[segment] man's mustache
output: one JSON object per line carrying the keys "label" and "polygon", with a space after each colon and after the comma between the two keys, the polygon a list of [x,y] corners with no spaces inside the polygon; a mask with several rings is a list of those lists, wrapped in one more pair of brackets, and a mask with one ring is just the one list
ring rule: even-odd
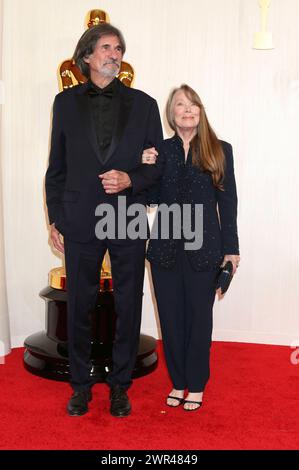
{"label": "man's mustache", "polygon": [[120,64],[120,63],[115,60],[112,59],[104,63],[104,65],[108,65],[110,64],[117,65],[119,68]]}

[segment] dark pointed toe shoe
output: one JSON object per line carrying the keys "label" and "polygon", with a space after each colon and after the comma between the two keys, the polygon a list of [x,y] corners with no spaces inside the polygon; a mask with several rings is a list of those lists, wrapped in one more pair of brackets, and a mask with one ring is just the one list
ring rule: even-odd
{"label": "dark pointed toe shoe", "polygon": [[119,386],[120,385],[116,385],[111,387],[110,394],[110,412],[112,416],[117,417],[124,417],[128,416],[131,412],[131,405],[127,395],[126,391]]}
{"label": "dark pointed toe shoe", "polygon": [[92,394],[90,389],[85,391],[74,391],[73,395],[72,396],[67,405],[67,411],[70,416],[81,416],[88,412],[88,402],[90,402],[92,398]]}

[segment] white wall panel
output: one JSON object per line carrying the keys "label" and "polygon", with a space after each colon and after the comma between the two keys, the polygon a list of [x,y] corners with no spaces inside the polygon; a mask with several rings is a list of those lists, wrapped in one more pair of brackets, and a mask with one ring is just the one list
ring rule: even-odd
{"label": "white wall panel", "polygon": [[[0,364],[3,363],[2,357],[10,351],[10,342],[9,319],[8,311],[6,282],[5,269],[4,242],[3,219],[3,202],[2,187],[0,184]],[[4,102],[4,84],[2,80],[2,46],[3,8],[3,1],[0,0],[0,183],[2,180],[2,150],[1,146],[2,138],[2,105]]]}

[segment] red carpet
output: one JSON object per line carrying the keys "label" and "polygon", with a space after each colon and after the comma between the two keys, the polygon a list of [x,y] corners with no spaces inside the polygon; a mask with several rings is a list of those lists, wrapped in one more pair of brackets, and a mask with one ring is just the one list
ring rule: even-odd
{"label": "red carpet", "polygon": [[87,415],[77,418],[66,416],[65,407],[71,391],[68,384],[44,379],[32,375],[23,368],[22,361],[23,349],[15,349],[6,359],[6,363],[0,366],[1,394],[0,399],[0,449],[95,449],[99,450],[136,449],[146,450],[173,449],[299,449],[299,415],[298,411],[299,365],[292,365],[290,361],[291,348],[263,345],[214,342],[212,349],[211,379],[206,390],[203,407],[196,413],[184,412],[182,408],[172,409],[164,405],[164,400],[170,389],[170,384],[166,371],[161,349],[159,349],[160,362],[157,370],[148,376],[135,380],[129,394],[133,404],[133,413],[127,418],[119,419],[109,416],[108,389],[104,384],[97,384],[94,388],[94,397]]}

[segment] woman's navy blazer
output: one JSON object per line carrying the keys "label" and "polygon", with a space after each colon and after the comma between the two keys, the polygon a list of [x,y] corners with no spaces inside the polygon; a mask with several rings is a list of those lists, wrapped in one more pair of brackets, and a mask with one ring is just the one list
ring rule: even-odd
{"label": "woman's navy blazer", "polygon": [[[234,171],[232,146],[228,142],[220,141],[225,155],[225,173],[223,181],[223,190],[217,189],[213,184],[212,178],[209,172],[203,171],[192,165],[192,156],[190,150],[186,162],[183,143],[179,136],[175,135],[173,137],[164,141],[160,147],[158,159],[162,158],[164,165],[164,172],[159,184],[149,192],[148,204],[165,204],[169,206],[174,203],[191,205],[193,216],[195,204],[203,204],[203,242],[201,248],[187,251],[188,256],[192,266],[196,271],[206,271],[217,270],[225,254],[239,254],[239,249],[237,229],[237,196]],[[151,262],[169,269],[175,267],[178,244],[182,242],[171,236],[167,239],[162,239],[160,235],[158,239],[150,239],[146,258]]]}

